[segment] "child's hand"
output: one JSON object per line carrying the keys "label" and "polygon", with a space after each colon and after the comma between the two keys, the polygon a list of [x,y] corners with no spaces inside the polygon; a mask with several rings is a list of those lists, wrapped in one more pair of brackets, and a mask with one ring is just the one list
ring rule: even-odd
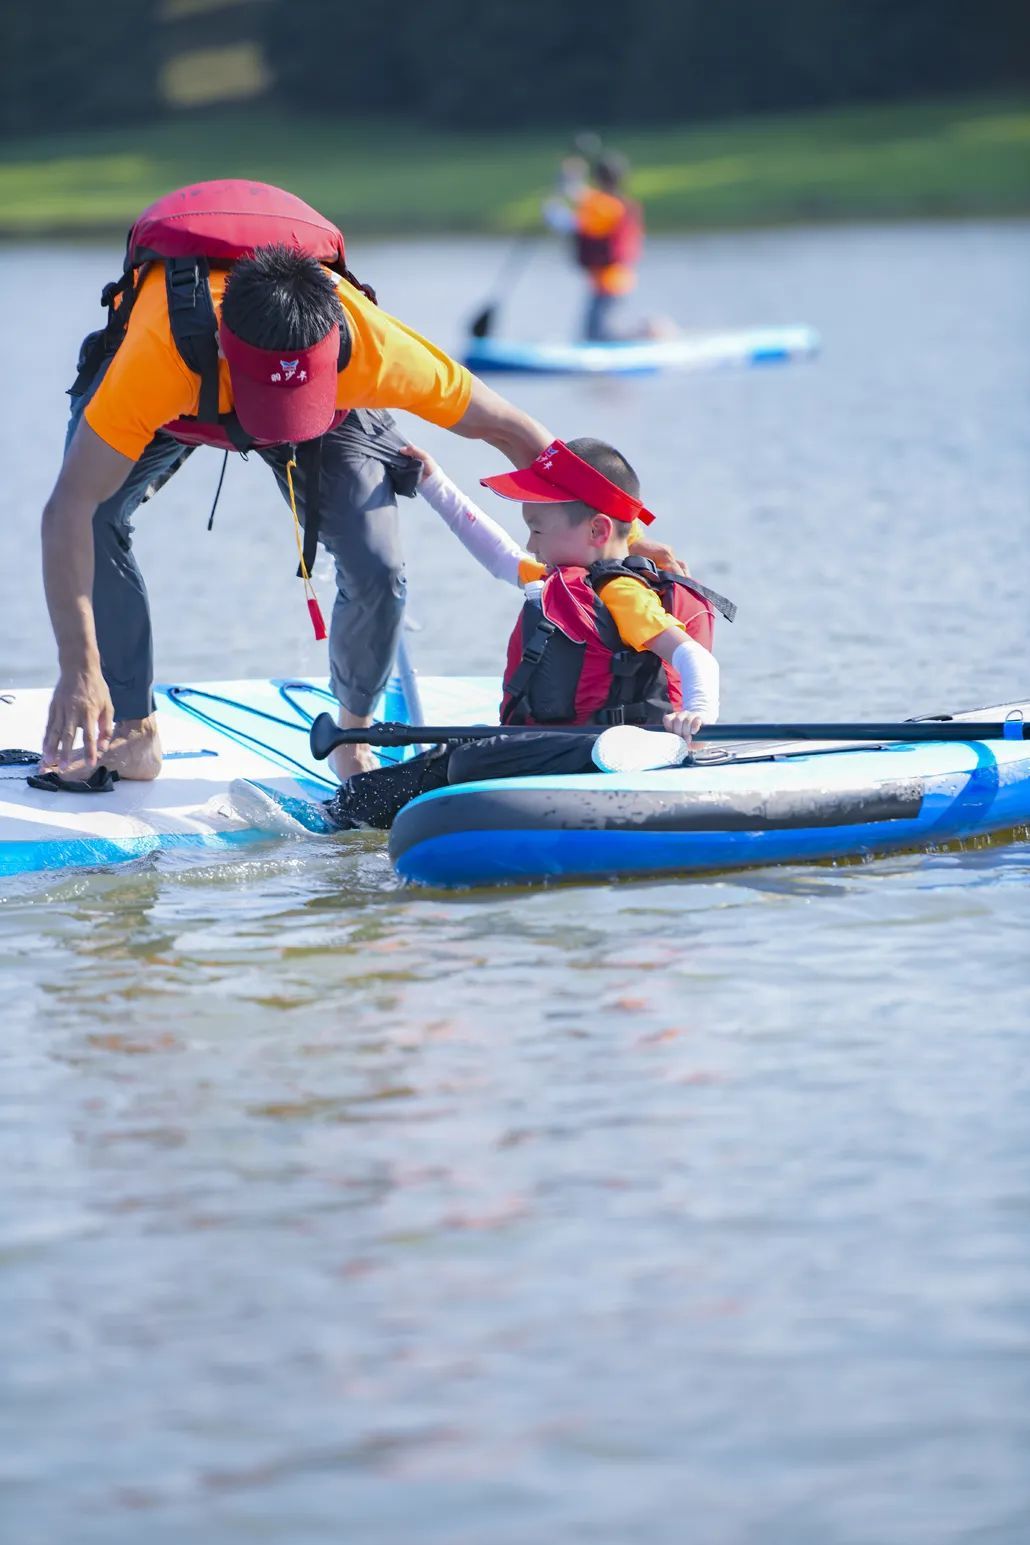
{"label": "child's hand", "polygon": [[423,482],[437,470],[437,465],[432,457],[425,450],[411,444],[407,444],[402,447],[403,454],[422,463],[422,471],[418,482]]}
{"label": "child's hand", "polygon": [[665,714],[663,720],[664,727],[667,731],[679,735],[689,746],[694,735],[700,731],[705,721],[701,714],[688,710],[679,710]]}

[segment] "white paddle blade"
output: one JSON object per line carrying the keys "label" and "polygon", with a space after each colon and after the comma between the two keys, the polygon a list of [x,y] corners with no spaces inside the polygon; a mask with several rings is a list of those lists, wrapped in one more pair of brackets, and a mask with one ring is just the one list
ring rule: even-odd
{"label": "white paddle blade", "polygon": [[670,733],[647,730],[634,726],[619,725],[603,731],[594,744],[591,758],[601,771],[622,773],[642,771],[677,765],[683,762],[689,754],[689,745],[680,736]]}

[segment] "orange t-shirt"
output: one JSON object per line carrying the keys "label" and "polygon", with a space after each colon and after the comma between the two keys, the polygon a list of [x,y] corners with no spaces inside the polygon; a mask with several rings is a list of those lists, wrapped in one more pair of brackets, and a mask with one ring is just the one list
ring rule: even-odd
{"label": "orange t-shirt", "polygon": [[[123,341],[83,416],[96,434],[120,454],[137,461],[157,431],[180,416],[197,414],[201,381],[184,363],[172,339],[163,270],[157,263],[142,280]],[[338,377],[337,408],[403,408],[440,427],[450,428],[464,415],[471,394],[472,378],[468,371],[425,338],[373,304],[342,277],[333,274],[352,335],[351,359]],[[234,404],[227,362],[219,359],[219,412],[229,412]],[[211,270],[210,285],[216,316],[220,317],[227,270]]]}
{"label": "orange t-shirt", "polygon": [[[605,237],[615,231],[623,217],[625,210],[624,202],[616,196],[590,187],[581,196],[576,207],[577,231],[585,237]],[[621,295],[631,290],[635,284],[635,275],[631,266],[624,263],[614,263],[602,268],[589,270],[589,277],[595,289],[604,294]]]}
{"label": "orange t-shirt", "polygon": [[[644,583],[627,575],[613,578],[603,585],[603,603],[612,616],[622,641],[637,652],[643,652],[656,637],[668,628],[676,628],[686,633],[685,624],[665,610],[657,593]],[[550,571],[547,566],[530,557],[519,562],[518,579],[520,586],[545,579]]]}

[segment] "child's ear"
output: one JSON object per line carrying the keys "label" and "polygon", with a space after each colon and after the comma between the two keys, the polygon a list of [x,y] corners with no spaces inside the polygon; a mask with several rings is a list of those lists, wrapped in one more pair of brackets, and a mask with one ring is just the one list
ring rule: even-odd
{"label": "child's ear", "polygon": [[598,513],[592,518],[590,530],[591,541],[598,546],[604,546],[611,540],[614,528],[614,523],[611,517],[602,513]]}

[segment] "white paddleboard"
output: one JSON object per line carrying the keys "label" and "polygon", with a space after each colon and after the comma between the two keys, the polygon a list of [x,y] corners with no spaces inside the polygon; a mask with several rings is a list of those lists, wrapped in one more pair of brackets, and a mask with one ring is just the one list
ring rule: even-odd
{"label": "white paddleboard", "polygon": [[[307,743],[309,723],[320,712],[333,710],[334,702],[323,683],[312,678],[167,685],[155,688],[165,763],[159,778],[151,782],[120,780],[110,793],[85,795],[32,790],[25,780],[32,767],[0,765],[0,876],[127,862],[161,848],[220,849],[251,840],[260,832],[234,804],[228,789],[237,778],[261,782],[283,798],[325,800],[338,784],[325,764],[312,760]],[[420,678],[424,714],[435,722],[496,722],[499,686],[493,678]],[[52,692],[45,688],[0,693],[0,748],[39,751]],[[411,685],[392,677],[378,710],[379,719],[410,723]]]}

